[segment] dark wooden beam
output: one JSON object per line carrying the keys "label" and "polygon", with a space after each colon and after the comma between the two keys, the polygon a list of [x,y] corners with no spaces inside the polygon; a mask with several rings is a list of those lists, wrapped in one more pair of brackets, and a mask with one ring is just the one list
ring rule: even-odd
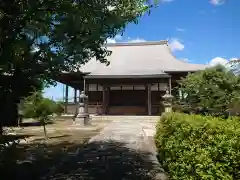
{"label": "dark wooden beam", "polygon": [[106,103],[107,96],[106,98],[106,87],[104,84],[103,88],[103,92],[102,90],[103,94],[102,98],[103,97],[102,99],[102,103],[103,107],[102,112],[104,114],[106,114],[106,107],[107,109],[106,105],[107,101]]}
{"label": "dark wooden beam", "polygon": [[152,111],[151,96],[151,84],[148,84],[147,87],[147,93],[148,107],[148,115],[151,115],[152,114],[151,110]]}
{"label": "dark wooden beam", "polygon": [[76,105],[77,101],[77,89],[74,88],[74,102]]}
{"label": "dark wooden beam", "polygon": [[171,76],[169,79],[169,92],[171,96],[172,89],[172,85]]}
{"label": "dark wooden beam", "polygon": [[[167,83],[169,78],[157,78],[153,79],[87,79],[88,84],[99,84],[116,85],[129,85],[127,84],[136,85],[148,84],[153,83],[151,84],[158,83]],[[83,83],[83,80],[82,82],[80,81],[72,81],[72,83]]]}

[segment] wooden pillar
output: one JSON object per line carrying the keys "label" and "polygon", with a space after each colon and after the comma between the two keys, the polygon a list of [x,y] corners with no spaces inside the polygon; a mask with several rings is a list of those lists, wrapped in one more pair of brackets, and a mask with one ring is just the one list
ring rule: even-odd
{"label": "wooden pillar", "polygon": [[75,118],[77,117],[79,108],[79,103],[78,105],[79,101],[78,103],[77,93],[77,89],[75,88],[74,88],[74,100],[75,108],[75,112],[73,120],[75,123]]}
{"label": "wooden pillar", "polygon": [[107,99],[106,94],[106,86],[105,85],[101,86],[103,87],[103,91],[101,92],[103,92],[102,105],[102,114],[106,114],[106,97]]}
{"label": "wooden pillar", "polygon": [[[89,87],[89,83],[88,85],[87,82],[85,78],[84,79],[84,91],[85,95],[89,96],[88,95]],[[89,111],[88,106],[89,108],[89,100],[87,97],[85,104],[85,112],[88,113]]]}
{"label": "wooden pillar", "polygon": [[78,89],[74,88],[74,102],[76,110],[75,115],[77,115],[78,111],[78,105],[77,94],[77,90]]}
{"label": "wooden pillar", "polygon": [[77,101],[77,89],[74,88],[74,102],[76,105]]}
{"label": "wooden pillar", "polygon": [[66,85],[65,94],[65,113],[68,113],[67,106],[68,108],[68,89],[69,91],[68,85]]}
{"label": "wooden pillar", "polygon": [[110,88],[106,85],[103,85],[103,91],[102,106],[102,114],[107,114],[108,112],[109,97],[109,92]]}
{"label": "wooden pillar", "polygon": [[83,90],[86,94],[86,81],[85,76],[83,80],[84,82],[83,86]]}
{"label": "wooden pillar", "polygon": [[152,114],[151,110],[152,111],[151,96],[151,84],[148,84],[147,87],[147,92],[148,96],[147,94],[148,104],[148,115],[151,115]]}
{"label": "wooden pillar", "polygon": [[171,96],[172,92],[171,93],[172,90],[172,86],[171,77],[169,77],[169,93]]}
{"label": "wooden pillar", "polygon": [[109,85],[106,89],[106,107],[105,114],[108,114],[109,100],[110,88]]}

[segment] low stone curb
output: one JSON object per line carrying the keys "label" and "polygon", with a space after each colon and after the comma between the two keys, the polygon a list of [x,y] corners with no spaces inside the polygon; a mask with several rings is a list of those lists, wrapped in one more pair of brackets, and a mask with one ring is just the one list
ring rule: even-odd
{"label": "low stone curb", "polygon": [[158,161],[156,154],[153,154],[149,156],[148,159],[149,160],[151,161],[153,165],[153,169],[151,173],[154,175],[154,179],[157,180],[168,180],[168,178],[166,173],[162,167],[161,169],[161,166],[159,162]]}
{"label": "low stone curb", "polygon": [[[150,153],[150,154],[147,158],[147,160],[151,162],[153,164],[153,168],[151,172],[151,173],[153,176],[154,180],[168,180],[167,174],[166,173],[162,167],[161,166],[157,158],[157,155],[155,146],[154,141],[152,136],[147,136],[144,130],[144,128],[142,128],[142,129],[144,136],[144,140],[145,142],[148,146],[149,147],[148,150]],[[152,144],[151,142],[152,140]]]}

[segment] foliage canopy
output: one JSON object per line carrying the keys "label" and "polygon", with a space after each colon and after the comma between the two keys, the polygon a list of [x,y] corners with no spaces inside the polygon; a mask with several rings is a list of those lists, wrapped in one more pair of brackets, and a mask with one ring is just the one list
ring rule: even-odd
{"label": "foliage canopy", "polygon": [[185,78],[180,81],[180,89],[182,93],[180,100],[183,104],[193,108],[198,108],[211,111],[218,112],[224,112],[237,106],[239,107],[240,99],[240,77],[235,75],[222,66],[216,66],[216,67],[205,69],[207,70],[197,72],[189,75]]}
{"label": "foliage canopy", "polygon": [[76,0],[9,0],[5,0],[0,2],[0,38],[0,44],[1,48],[0,53],[0,75],[6,74],[17,75],[22,74],[34,78],[39,78],[45,80],[49,80],[55,77],[62,71],[72,71],[77,69],[83,64],[93,57],[106,64],[107,62],[105,57],[111,53],[103,46],[107,38],[114,37],[117,33],[121,33],[128,22],[137,22],[137,18],[149,9],[151,5],[147,4],[145,0],[121,0],[90,0],[86,1]]}

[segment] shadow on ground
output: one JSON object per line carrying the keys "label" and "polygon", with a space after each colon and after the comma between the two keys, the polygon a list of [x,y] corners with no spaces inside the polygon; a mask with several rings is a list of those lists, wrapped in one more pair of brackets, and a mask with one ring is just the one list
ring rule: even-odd
{"label": "shadow on ground", "polygon": [[0,144],[2,144],[14,141],[28,138],[34,135],[1,135],[0,138]]}
{"label": "shadow on ground", "polygon": [[[22,122],[20,123],[20,127],[30,127],[37,126],[41,126],[41,123],[37,121],[32,121],[34,122]],[[55,123],[50,121],[46,123],[46,125],[50,124],[54,124]]]}
{"label": "shadow on ground", "polygon": [[[150,171],[152,170],[153,164],[145,158],[150,154],[143,152],[137,152],[126,147],[125,144],[111,141],[112,142],[103,142],[87,144],[73,144],[66,142],[52,146],[42,145],[44,148],[39,148],[39,145],[35,147],[26,146],[18,147],[23,151],[27,151],[32,152],[33,158],[32,162],[28,161],[13,164],[11,161],[2,162],[3,166],[0,169],[0,179],[14,179],[35,180],[39,179],[70,180],[80,179],[85,180],[96,180],[94,179],[103,180],[116,180],[120,179],[139,180],[152,179]],[[42,153],[35,153],[41,149]],[[44,151],[45,147],[49,151]]]}

